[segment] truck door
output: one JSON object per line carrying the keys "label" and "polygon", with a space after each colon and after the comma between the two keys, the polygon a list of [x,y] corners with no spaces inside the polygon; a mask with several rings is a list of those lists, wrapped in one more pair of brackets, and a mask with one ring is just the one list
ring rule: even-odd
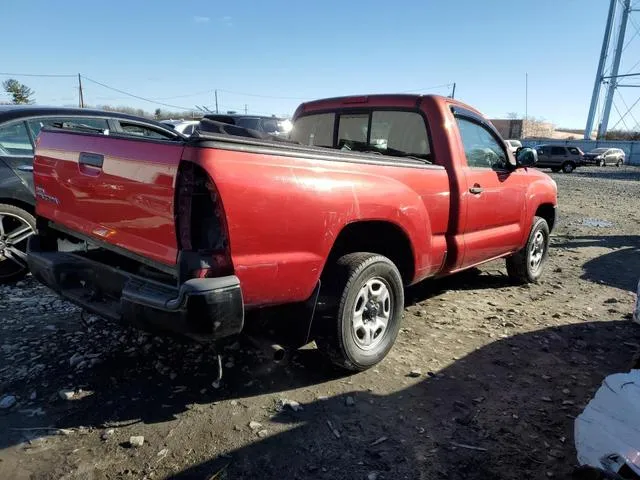
{"label": "truck door", "polygon": [[468,267],[518,249],[523,239],[523,225],[525,213],[525,193],[526,185],[522,171],[510,169],[504,143],[498,137],[495,131],[483,119],[455,115],[467,164],[464,168],[467,189],[461,193],[462,214],[466,214],[466,220],[464,224],[464,239],[465,249],[460,267]]}
{"label": "truck door", "polygon": [[37,140],[34,164],[34,179],[38,214],[105,244],[122,248],[166,266],[176,266],[177,246],[174,215],[175,181],[184,146],[178,135],[172,137],[164,132],[133,122],[121,123],[119,131],[108,135],[59,130],[42,132]]}

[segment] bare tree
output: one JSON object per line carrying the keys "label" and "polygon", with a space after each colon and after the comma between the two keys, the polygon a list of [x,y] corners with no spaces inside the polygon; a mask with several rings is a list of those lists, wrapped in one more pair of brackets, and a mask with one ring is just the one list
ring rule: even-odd
{"label": "bare tree", "polygon": [[11,96],[13,104],[30,104],[35,101],[31,98],[35,93],[32,89],[14,79],[8,79],[2,83],[3,89]]}

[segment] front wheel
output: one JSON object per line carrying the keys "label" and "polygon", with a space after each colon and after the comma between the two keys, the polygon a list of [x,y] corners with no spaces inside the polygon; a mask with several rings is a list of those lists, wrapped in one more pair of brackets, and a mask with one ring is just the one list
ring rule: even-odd
{"label": "front wheel", "polygon": [[621,167],[623,165],[623,161],[622,159],[618,159],[616,163],[616,167]]}
{"label": "front wheel", "polygon": [[575,164],[572,162],[565,162],[562,166],[562,170],[563,172],[568,174],[573,172],[575,168]]}
{"label": "front wheel", "polygon": [[28,268],[26,260],[26,249],[27,239],[35,232],[36,224],[35,218],[30,213],[23,209],[12,205],[0,204],[0,284],[5,284],[19,280],[25,276],[28,272]]}
{"label": "front wheel", "polygon": [[606,164],[605,160],[600,160],[598,164],[599,167],[605,167],[606,165]]}
{"label": "front wheel", "polygon": [[524,248],[506,259],[506,265],[508,274],[511,279],[518,283],[534,283],[538,281],[542,274],[548,257],[549,242],[550,234],[549,227],[545,219],[535,216],[533,224],[527,243]]}
{"label": "front wheel", "polygon": [[404,292],[402,278],[396,266],[386,257],[371,253],[353,253],[341,257],[324,275],[321,296],[325,310],[319,320],[322,324],[316,340],[319,349],[336,365],[349,371],[363,371],[380,362],[389,352],[397,337],[404,307]]}

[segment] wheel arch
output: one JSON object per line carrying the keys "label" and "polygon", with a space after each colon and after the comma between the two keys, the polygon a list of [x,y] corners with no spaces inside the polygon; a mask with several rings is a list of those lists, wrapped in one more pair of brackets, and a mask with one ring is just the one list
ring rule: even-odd
{"label": "wheel arch", "polygon": [[360,220],[346,224],[341,230],[335,240],[326,261],[323,272],[339,258],[347,254],[359,252],[366,252],[380,254],[390,259],[397,267],[405,284],[410,284],[415,276],[416,271],[414,247],[409,236],[402,227],[390,221],[370,220]]}

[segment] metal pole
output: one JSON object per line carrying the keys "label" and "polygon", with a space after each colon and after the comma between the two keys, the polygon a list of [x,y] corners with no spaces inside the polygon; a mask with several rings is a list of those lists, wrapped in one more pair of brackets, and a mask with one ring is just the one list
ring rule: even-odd
{"label": "metal pole", "polygon": [[610,83],[609,84],[605,101],[602,120],[598,133],[598,137],[602,137],[606,134],[614,95],[617,84],[617,78],[621,59],[622,51],[624,47],[624,41],[631,0],[624,0],[624,2],[617,39],[617,43],[612,66]]}
{"label": "metal pole", "polygon": [[584,134],[584,139],[590,140],[594,124],[599,97],[600,90],[603,77],[607,54],[608,52],[612,26],[616,8],[617,0],[611,0],[605,30],[600,57],[593,90],[591,102]]}
{"label": "metal pole", "polygon": [[217,90],[215,90],[215,102],[216,114],[220,113],[219,112],[218,107],[218,101]]}
{"label": "metal pole", "polygon": [[79,106],[80,108],[84,108],[83,90],[82,89],[81,75],[82,74],[78,73],[78,81],[79,87],[78,85],[79,91]]}
{"label": "metal pole", "polygon": [[528,117],[528,73],[525,73],[525,121]]}
{"label": "metal pole", "polygon": [[454,81],[452,91],[451,98],[455,98],[456,83]]}

